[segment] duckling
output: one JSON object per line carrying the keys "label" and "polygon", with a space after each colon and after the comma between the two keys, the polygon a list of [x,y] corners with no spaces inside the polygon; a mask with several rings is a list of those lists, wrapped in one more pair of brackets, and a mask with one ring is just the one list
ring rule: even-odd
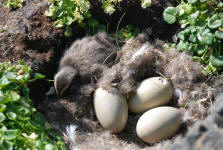
{"label": "duckling", "polygon": [[70,86],[73,80],[77,80],[78,84],[85,85],[89,85],[93,82],[97,82],[93,80],[101,77],[100,76],[105,69],[114,65],[117,50],[114,39],[110,37],[104,32],[101,32],[93,36],[88,36],[74,42],[68,50],[66,50],[63,56],[60,61],[59,68],[59,69],[54,78],[54,84],[56,92],[59,95],[63,95],[63,94]]}

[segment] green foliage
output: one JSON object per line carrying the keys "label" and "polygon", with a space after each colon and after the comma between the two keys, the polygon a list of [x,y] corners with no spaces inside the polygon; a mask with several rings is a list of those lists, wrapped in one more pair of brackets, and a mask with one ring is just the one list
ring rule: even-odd
{"label": "green foliage", "polygon": [[4,7],[8,8],[12,7],[15,8],[19,8],[17,7],[21,8],[22,6],[23,0],[5,0],[3,4],[4,6]]}
{"label": "green foliage", "polygon": [[89,19],[87,22],[83,22],[78,25],[85,30],[85,34],[90,35],[92,35],[100,31],[107,31],[107,27],[103,24],[101,24],[97,21],[99,20],[94,19]]}
{"label": "green foliage", "polygon": [[[79,24],[79,26],[85,30],[86,34],[94,34],[99,31],[106,31],[107,29],[105,25],[99,23],[96,19],[91,19],[92,15],[90,11],[89,12],[90,7],[90,3],[89,0],[47,0],[51,3],[48,10],[45,13],[45,15],[51,17],[54,21],[54,27],[61,28],[61,27],[65,27],[65,36],[68,37],[72,35],[72,31],[71,24],[75,23],[75,22]],[[104,10],[104,12],[111,15],[115,12],[115,5],[116,5],[123,0],[101,0],[100,2],[102,3],[102,7]],[[142,0],[142,8],[146,8],[150,6],[151,6],[151,0]]]}
{"label": "green foliage", "polygon": [[[102,8],[103,8],[105,13],[110,14],[110,15],[114,13],[116,9],[115,8],[116,5],[122,1],[123,0],[101,0],[102,4]],[[152,0],[141,0],[141,5],[143,9],[144,9],[151,6],[152,2]]]}
{"label": "green foliage", "polygon": [[37,110],[33,107],[33,103],[31,99],[29,99],[29,94],[28,83],[29,83],[38,79],[44,78],[44,76],[40,74],[32,72],[31,68],[27,66],[20,61],[17,65],[13,65],[7,62],[0,63],[0,150],[11,150],[15,149],[22,150],[28,149],[33,150],[39,149],[37,150],[65,150],[66,148],[64,143],[60,137],[53,131],[49,124],[46,120],[43,115],[36,111]]}
{"label": "green foliage", "polygon": [[177,35],[178,41],[176,46],[178,50],[184,51],[185,50],[190,51],[194,55],[193,58],[195,60],[207,64],[205,69],[205,73],[210,74],[216,74],[223,70],[223,51],[222,53],[223,47],[222,43],[223,35],[223,3],[215,0],[189,0],[186,2],[182,0],[178,6],[174,7],[169,7],[164,10],[163,15],[165,21],[170,24],[176,23],[181,25],[182,30]]}
{"label": "green foliage", "polygon": [[124,28],[123,28],[119,30],[118,35],[118,37],[125,40],[125,41],[132,37],[133,37],[137,36],[140,32],[140,29],[135,27],[131,24],[126,25]]}
{"label": "green foliage", "polygon": [[82,23],[85,18],[91,18],[91,13],[89,12],[90,4],[88,0],[51,0],[51,4],[48,11],[45,12],[45,15],[50,17],[55,21],[53,25],[56,27],[60,28],[61,27],[66,27],[65,30],[65,35],[68,36],[72,35],[72,31],[70,27],[69,26],[73,23],[75,22]]}

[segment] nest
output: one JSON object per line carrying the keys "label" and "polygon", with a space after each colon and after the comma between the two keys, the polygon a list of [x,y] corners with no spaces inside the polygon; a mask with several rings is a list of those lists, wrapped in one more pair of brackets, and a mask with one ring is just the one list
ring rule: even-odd
{"label": "nest", "polygon": [[[80,85],[79,92],[73,92],[73,95],[65,97],[66,102],[70,103],[69,100],[71,100],[71,103],[75,103],[75,108],[72,108],[72,105],[62,105],[70,112],[72,112],[76,119],[85,117],[89,118],[89,114],[92,114],[91,107],[92,109],[93,92],[85,95],[82,90],[93,91],[99,86],[108,90],[112,87],[117,88],[128,99],[134,94],[139,84],[145,79],[150,77],[159,76],[170,79],[175,90],[171,103],[169,105],[180,108],[184,113],[184,125],[180,131],[173,138],[152,146],[149,148],[158,149],[161,147],[167,147],[174,142],[178,141],[189,125],[193,124],[196,120],[205,118],[208,113],[208,109],[211,105],[213,97],[213,89],[208,85],[208,81],[205,80],[205,76],[202,71],[204,67],[199,63],[193,61],[189,53],[183,53],[176,51],[170,51],[163,48],[163,42],[158,40],[152,43],[148,42],[147,36],[141,33],[138,37],[129,39],[117,53],[117,57],[111,61],[115,64],[111,67],[107,67],[103,70],[103,74],[98,78],[94,84],[94,86]],[[106,149],[113,148],[139,149],[149,146],[136,138],[135,127],[137,121],[134,121],[135,115],[130,114],[126,129],[121,133],[117,135],[113,135],[105,131],[98,126],[92,127],[93,128],[92,132],[82,130],[77,132],[76,147],[85,149],[90,148],[98,148],[98,147]],[[73,109],[79,111],[85,109],[80,116],[71,110]],[[68,143],[74,143],[74,138],[68,138]],[[90,116],[90,120],[94,121],[95,117]],[[60,102],[63,103],[64,99]]]}

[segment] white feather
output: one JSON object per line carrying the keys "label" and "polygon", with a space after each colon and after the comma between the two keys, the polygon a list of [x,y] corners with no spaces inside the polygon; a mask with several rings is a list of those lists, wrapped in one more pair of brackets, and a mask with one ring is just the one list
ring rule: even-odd
{"label": "white feather", "polygon": [[63,134],[70,144],[70,149],[73,150],[79,150],[77,146],[76,137],[76,130],[78,126],[76,125],[70,125],[66,127],[66,133],[63,133]]}

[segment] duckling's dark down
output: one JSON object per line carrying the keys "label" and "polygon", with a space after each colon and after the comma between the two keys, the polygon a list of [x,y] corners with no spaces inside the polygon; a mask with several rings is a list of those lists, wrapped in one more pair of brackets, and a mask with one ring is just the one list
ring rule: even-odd
{"label": "duckling's dark down", "polygon": [[54,78],[54,84],[57,94],[62,95],[68,88],[71,84],[71,83],[74,79],[78,80],[78,84],[85,85],[90,85],[96,79],[100,78],[100,77],[102,73],[107,67],[111,67],[114,63],[116,56],[117,49],[114,43],[115,43],[113,39],[103,32],[102,32],[93,36],[89,36],[85,37],[82,39],[75,41],[67,51],[65,51],[64,56],[61,58],[58,71]]}

